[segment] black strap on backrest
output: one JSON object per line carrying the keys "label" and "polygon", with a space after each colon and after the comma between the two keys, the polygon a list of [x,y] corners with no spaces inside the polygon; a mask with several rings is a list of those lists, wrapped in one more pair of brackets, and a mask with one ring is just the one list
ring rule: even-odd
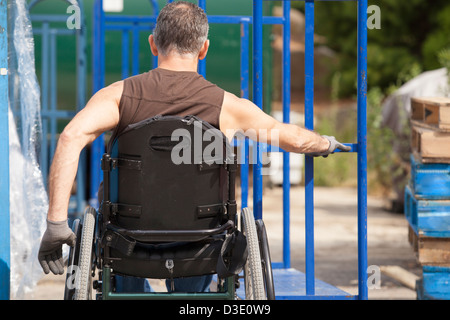
{"label": "black strap on backrest", "polygon": [[160,151],[172,151],[174,147],[178,145],[180,142],[180,140],[175,140],[170,136],[154,136],[150,138],[149,145],[153,150]]}

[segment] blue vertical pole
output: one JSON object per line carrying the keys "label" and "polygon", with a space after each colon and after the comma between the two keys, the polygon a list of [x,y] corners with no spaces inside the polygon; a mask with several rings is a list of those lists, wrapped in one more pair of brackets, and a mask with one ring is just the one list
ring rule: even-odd
{"label": "blue vertical pole", "polygon": [[9,165],[9,134],[8,111],[8,77],[7,73],[8,67],[8,52],[7,29],[7,1],[0,1],[0,70],[3,72],[0,72],[0,134],[2,138],[0,140],[0,228],[0,300],[8,300],[10,297],[10,194]]}
{"label": "blue vertical pole", "polygon": [[358,166],[358,257],[359,299],[363,300],[367,300],[368,296],[367,279],[367,27],[366,23],[367,19],[367,0],[359,0],[358,5],[358,90],[358,96],[357,100],[358,108]]}
{"label": "blue vertical pole", "polygon": [[[290,123],[291,82],[291,63],[290,40],[291,35],[290,12],[291,6],[289,1],[283,1],[283,62],[283,81],[283,123]],[[290,268],[290,157],[290,153],[283,151],[283,268]]]}
{"label": "blue vertical pole", "polygon": [[[81,29],[77,30],[77,96],[77,111],[79,111],[85,106],[86,100],[87,61],[86,52],[86,25],[84,13],[83,1],[78,1],[82,15],[82,20]],[[79,168],[77,172],[77,192],[76,196],[77,202],[77,212],[81,212],[85,206],[86,194],[86,171],[87,167],[86,162],[86,150],[84,149],[81,153],[79,163]]]}
{"label": "blue vertical pole", "polygon": [[[262,109],[263,105],[263,96],[262,92],[263,88],[263,11],[263,4],[262,0],[254,0],[253,3],[253,102]],[[262,219],[262,174],[261,151],[260,143],[254,143],[254,149],[256,146],[256,152],[252,153],[256,155],[256,161],[254,161],[253,170],[253,208],[255,219]]]}
{"label": "blue vertical pole", "polygon": [[[249,98],[249,25],[248,21],[243,21],[241,24],[241,62],[240,60],[241,66],[240,70],[241,76],[241,97],[247,99]],[[242,158],[240,163],[241,187],[241,208],[244,208],[248,206],[248,194],[249,172],[249,145],[248,138],[243,137],[241,145],[240,144]]]}
{"label": "blue vertical pole", "polygon": [[127,29],[123,29],[125,30],[122,30],[122,69],[121,67],[122,73],[122,79],[128,78],[129,74],[129,32]]}
{"label": "blue vertical pole", "polygon": [[[156,17],[158,17],[159,13],[159,8],[158,1],[156,0],[152,0],[153,14]],[[158,65],[158,57],[152,55],[152,68],[156,68]],[[166,2],[168,3],[173,2],[169,0]],[[152,25],[152,31],[154,27],[154,25]]]}
{"label": "blue vertical pole", "polygon": [[133,38],[132,57],[132,75],[138,75],[139,73],[139,50],[140,46],[139,39],[139,28],[138,30],[139,25],[136,23],[134,23],[133,34]]}
{"label": "blue vertical pole", "polygon": [[[198,71],[202,76],[206,78],[206,56],[205,59],[204,59],[199,62]],[[206,13],[206,0],[198,0],[198,6],[204,10]]]}
{"label": "blue vertical pole", "polygon": [[[305,252],[306,295],[315,295],[315,287],[314,283],[315,279],[314,262],[314,161],[313,157],[305,156],[305,241],[306,245]],[[305,127],[310,130],[314,130],[314,111],[313,107],[314,101],[314,0],[306,0],[305,3]]]}
{"label": "blue vertical pole", "polygon": [[[105,69],[104,60],[104,15],[102,3],[102,0],[96,0],[94,7],[94,34],[93,38],[94,52],[93,56],[94,62],[94,72],[93,91],[95,93],[104,87],[104,75]],[[90,167],[91,171],[90,192],[90,204],[95,207],[98,207],[97,192],[98,188],[102,179],[102,175],[100,165],[101,156],[104,151],[104,136],[103,134],[93,142],[91,146],[91,152]]]}

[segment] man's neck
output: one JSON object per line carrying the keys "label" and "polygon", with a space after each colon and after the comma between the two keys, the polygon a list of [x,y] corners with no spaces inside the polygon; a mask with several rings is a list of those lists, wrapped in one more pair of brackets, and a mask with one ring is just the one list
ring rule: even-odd
{"label": "man's neck", "polygon": [[189,56],[183,56],[175,54],[171,54],[167,56],[158,55],[158,67],[164,69],[175,71],[188,71],[197,72],[198,68],[198,58],[193,58]]}

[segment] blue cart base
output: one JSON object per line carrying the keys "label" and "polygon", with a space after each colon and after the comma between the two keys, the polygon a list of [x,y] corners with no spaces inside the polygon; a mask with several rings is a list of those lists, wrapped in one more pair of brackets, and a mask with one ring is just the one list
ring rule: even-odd
{"label": "blue cart base", "polygon": [[[335,287],[320,280],[315,279],[315,295],[306,295],[306,278],[305,274],[293,268],[286,269],[273,269],[273,275],[275,288],[276,300],[355,300],[359,297],[350,294]],[[245,299],[244,284],[241,280],[241,287],[235,291],[240,299]]]}

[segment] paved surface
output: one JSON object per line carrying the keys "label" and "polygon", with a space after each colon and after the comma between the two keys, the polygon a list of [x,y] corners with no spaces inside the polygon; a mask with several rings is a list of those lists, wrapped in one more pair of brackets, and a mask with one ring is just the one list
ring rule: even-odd
{"label": "paved surface", "polygon": [[[333,285],[351,294],[357,294],[358,290],[357,253],[357,195],[355,188],[323,188],[315,187],[315,268],[316,278]],[[416,261],[414,253],[408,242],[407,231],[407,222],[402,214],[389,213],[383,209],[383,199],[368,197],[368,264],[380,267],[394,265],[420,276],[420,268]],[[282,188],[273,188],[264,190],[264,218],[270,242],[272,261],[282,261]],[[304,272],[304,187],[291,187],[291,267]],[[369,289],[369,299],[416,299],[415,291],[406,287],[396,280],[382,274],[380,289]],[[48,275],[42,278],[34,292],[27,295],[26,299],[63,299],[65,277]],[[162,287],[163,283],[158,280],[152,282],[153,286]]]}

